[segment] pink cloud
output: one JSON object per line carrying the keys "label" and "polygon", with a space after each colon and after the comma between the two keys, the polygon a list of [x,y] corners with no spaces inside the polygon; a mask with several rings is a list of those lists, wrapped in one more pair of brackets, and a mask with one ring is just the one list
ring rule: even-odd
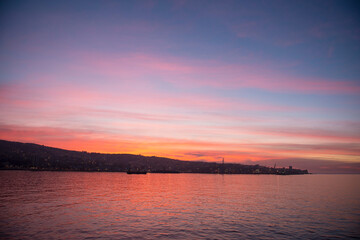
{"label": "pink cloud", "polygon": [[227,89],[232,88],[256,88],[270,91],[279,92],[318,93],[332,94],[341,93],[349,93],[351,94],[360,93],[360,86],[353,82],[345,80],[341,81],[329,79],[305,78],[301,78],[283,74],[273,70],[267,69],[263,66],[239,65],[230,65],[216,61],[198,61],[160,56],[139,54],[133,54],[125,56],[102,56],[90,54],[89,56],[84,55],[80,64],[74,64],[74,66],[83,66],[77,70],[86,69],[90,69],[98,74],[111,77],[119,77],[123,81],[129,81],[133,84],[140,79],[144,84],[144,79],[150,77],[154,77],[162,81],[165,81],[181,87],[200,87],[204,86]]}
{"label": "pink cloud", "polygon": [[268,135],[281,136],[295,138],[319,139],[331,141],[360,142],[360,136],[358,132],[354,131],[333,130],[324,129],[316,128],[310,128],[296,127],[292,128],[286,127],[277,128],[271,127],[266,128],[258,129],[253,131],[253,134],[257,132],[262,135]]}
{"label": "pink cloud", "polygon": [[103,89],[99,91],[96,86],[85,86],[78,84],[67,82],[63,82],[50,79],[37,85],[36,81],[29,80],[25,83],[10,83],[2,86],[0,89],[1,94],[0,99],[0,106],[24,107],[36,109],[43,107],[47,107],[75,109],[79,107],[99,106],[103,109],[108,107],[118,109],[130,106],[143,108],[144,106],[161,108],[167,107],[207,111],[224,110],[268,111],[290,111],[307,110],[292,107],[253,102],[245,99],[235,99],[197,94],[175,93],[169,93],[162,91],[147,91],[146,89],[130,90],[126,89],[118,92],[114,92],[109,89]]}

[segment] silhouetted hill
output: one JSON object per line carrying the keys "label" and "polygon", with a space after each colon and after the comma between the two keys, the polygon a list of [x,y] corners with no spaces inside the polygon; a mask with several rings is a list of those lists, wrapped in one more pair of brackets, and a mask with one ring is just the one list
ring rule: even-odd
{"label": "silhouetted hill", "polygon": [[303,170],[279,168],[277,169],[256,165],[231,164],[229,163],[223,164],[208,162],[184,161],[153,156],[149,157],[140,155],[124,154],[108,154],[73,151],[66,150],[29,143],[23,143],[0,140],[0,169],[44,170],[57,171],[97,171],[124,172],[130,169],[134,171],[141,171],[165,173],[165,172],[198,173],[217,173],[240,174],[306,174],[308,170]]}

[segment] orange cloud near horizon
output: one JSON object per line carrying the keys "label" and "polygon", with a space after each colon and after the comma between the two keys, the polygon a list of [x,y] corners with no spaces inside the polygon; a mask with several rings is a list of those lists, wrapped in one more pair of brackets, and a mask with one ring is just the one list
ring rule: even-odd
{"label": "orange cloud near horizon", "polygon": [[61,128],[45,127],[33,127],[7,126],[2,125],[0,128],[0,139],[14,141],[39,144],[69,150],[94,152],[105,153],[118,153],[139,154],[147,156],[155,156],[172,158],[181,160],[200,161],[219,162],[224,157],[227,162],[241,163],[248,162],[259,162],[274,159],[281,159],[302,158],[322,160],[336,160],[341,159],[345,162],[359,162],[359,149],[356,144],[348,143],[344,143],[339,146],[332,144],[319,144],[311,145],[307,144],[261,143],[246,144],[242,143],[232,143],[209,141],[141,136],[125,135],[108,135],[91,130],[78,130]]}

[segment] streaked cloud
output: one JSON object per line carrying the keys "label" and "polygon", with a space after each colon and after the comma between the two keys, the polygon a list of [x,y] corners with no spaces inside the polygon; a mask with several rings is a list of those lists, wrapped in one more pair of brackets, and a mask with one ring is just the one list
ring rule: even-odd
{"label": "streaked cloud", "polygon": [[227,162],[262,162],[277,160],[287,164],[294,160],[294,167],[321,169],[331,168],[356,170],[359,159],[360,129],[360,111],[357,103],[360,99],[359,17],[347,2],[340,4],[318,2],[314,3],[227,2],[210,2],[206,3],[190,1],[162,2],[151,1],[147,2],[94,2],[81,12],[79,3],[45,2],[41,5],[18,2],[5,3],[1,22],[2,36],[0,43],[0,138],[7,140],[33,142],[67,149],[117,153],[121,152],[169,157],[187,160],[220,161],[224,156]]}

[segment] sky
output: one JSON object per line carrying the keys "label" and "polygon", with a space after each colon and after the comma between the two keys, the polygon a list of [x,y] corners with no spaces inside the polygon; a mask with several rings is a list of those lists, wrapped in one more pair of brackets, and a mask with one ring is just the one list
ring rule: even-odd
{"label": "sky", "polygon": [[108,153],[127,153],[167,157],[184,160],[218,162],[224,157],[226,162],[286,166],[291,166],[321,173],[360,172],[360,5],[358,1],[186,1],[0,1],[0,139],[13,141],[28,142],[72,150]]}

